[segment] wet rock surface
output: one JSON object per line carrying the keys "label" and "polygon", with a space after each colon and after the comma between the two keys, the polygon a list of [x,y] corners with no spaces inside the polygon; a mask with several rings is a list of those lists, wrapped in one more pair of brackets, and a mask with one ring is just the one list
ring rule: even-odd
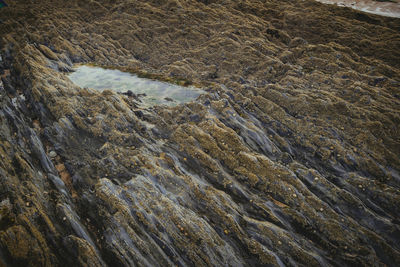
{"label": "wet rock surface", "polygon": [[317,1],[328,4],[334,4],[340,6],[353,8],[364,12],[386,16],[400,18],[400,0],[317,0]]}
{"label": "wet rock surface", "polygon": [[[372,15],[309,1],[48,1],[21,1],[12,2],[0,12],[1,55],[0,66],[0,263],[6,266],[318,266],[398,266],[400,262],[400,141],[399,137],[400,115],[400,20]],[[75,86],[67,77],[75,62],[134,69],[169,79],[187,80],[200,85],[208,92],[195,101],[174,107],[158,106],[146,109],[137,107],[132,97],[107,90],[100,92]]]}

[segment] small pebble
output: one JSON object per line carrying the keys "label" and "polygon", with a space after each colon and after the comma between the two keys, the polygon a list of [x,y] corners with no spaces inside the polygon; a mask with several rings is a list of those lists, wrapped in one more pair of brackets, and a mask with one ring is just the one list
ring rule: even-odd
{"label": "small pebble", "polygon": [[49,154],[50,158],[55,158],[57,155],[58,154],[54,151],[50,151]]}

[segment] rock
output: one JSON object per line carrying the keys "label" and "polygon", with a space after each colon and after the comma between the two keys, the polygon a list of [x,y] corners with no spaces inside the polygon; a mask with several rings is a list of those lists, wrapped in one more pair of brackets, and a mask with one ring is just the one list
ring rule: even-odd
{"label": "rock", "polygon": [[57,154],[55,151],[50,151],[49,153],[49,157],[54,158],[58,155]]}
{"label": "rock", "polygon": [[[400,77],[400,56],[398,52],[399,20],[375,16],[309,1],[223,1],[171,1],[82,1],[66,12],[64,0],[32,3],[17,0],[12,9],[0,13],[2,80],[9,86],[0,96],[0,265],[13,266],[297,266],[396,266],[400,266],[399,227],[400,201],[398,197],[400,165],[398,141],[400,110],[397,93]],[[172,107],[166,105],[147,108],[135,106],[136,100],[110,91],[104,93],[73,87],[65,72],[74,63],[94,63],[131,72],[158,74],[179,83],[189,80],[208,92],[196,101]]]}
{"label": "rock", "polygon": [[129,91],[122,93],[130,97],[136,97],[136,96],[131,90],[127,90]]}
{"label": "rock", "polygon": [[190,116],[190,121],[195,122],[196,122],[196,123],[201,121],[201,119],[199,115],[198,114],[194,114]]}

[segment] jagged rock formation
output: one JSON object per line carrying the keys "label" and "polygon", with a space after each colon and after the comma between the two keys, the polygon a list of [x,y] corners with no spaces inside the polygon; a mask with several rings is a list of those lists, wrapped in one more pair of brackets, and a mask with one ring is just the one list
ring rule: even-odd
{"label": "jagged rock formation", "polygon": [[[2,266],[256,266],[312,266],[327,265],[400,266],[400,134],[400,20],[371,15],[310,1],[213,0],[93,1],[28,1],[18,0],[0,11],[1,56],[0,111],[0,262]],[[195,102],[172,108],[160,107],[144,110],[138,108],[132,98],[110,91],[98,92],[77,87],[65,76],[74,64],[85,62],[114,67],[136,69],[168,78],[189,80],[205,88],[208,93]]]}

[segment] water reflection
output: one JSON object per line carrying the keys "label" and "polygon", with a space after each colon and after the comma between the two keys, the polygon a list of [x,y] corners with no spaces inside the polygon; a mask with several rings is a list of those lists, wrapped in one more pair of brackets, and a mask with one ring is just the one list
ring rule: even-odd
{"label": "water reflection", "polygon": [[172,106],[193,100],[203,93],[205,92],[195,87],[184,87],[173,84],[139,77],[133,74],[116,70],[107,69],[96,67],[82,65],[75,68],[75,72],[71,73],[69,76],[72,82],[83,88],[84,87],[92,88],[101,91],[107,89],[111,89],[115,91],[124,93],[129,90],[136,94],[143,94],[147,95],[141,98],[145,106],[166,105]]}

